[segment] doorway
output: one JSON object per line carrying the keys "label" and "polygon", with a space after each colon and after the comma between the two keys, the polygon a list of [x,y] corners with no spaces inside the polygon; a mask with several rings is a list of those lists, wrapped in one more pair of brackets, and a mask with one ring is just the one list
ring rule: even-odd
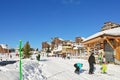
{"label": "doorway", "polygon": [[106,61],[109,62],[114,62],[114,51],[111,46],[106,42],[108,41],[104,41],[104,49],[106,56]]}

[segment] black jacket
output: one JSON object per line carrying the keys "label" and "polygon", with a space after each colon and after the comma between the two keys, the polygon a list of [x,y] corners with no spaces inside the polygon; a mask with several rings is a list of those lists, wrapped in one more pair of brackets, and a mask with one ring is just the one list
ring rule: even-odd
{"label": "black jacket", "polygon": [[88,60],[89,63],[91,64],[95,64],[95,57],[92,55],[91,55]]}

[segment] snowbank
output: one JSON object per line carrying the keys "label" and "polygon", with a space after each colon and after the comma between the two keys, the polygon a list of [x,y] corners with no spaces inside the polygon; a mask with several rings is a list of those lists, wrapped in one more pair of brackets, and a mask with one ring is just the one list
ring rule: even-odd
{"label": "snowbank", "polygon": [[[44,65],[35,60],[24,59],[22,62],[23,62],[22,68],[23,72],[23,80],[46,80],[45,76],[42,75],[42,66]],[[12,80],[19,80],[19,61],[17,61],[17,62],[13,64],[9,64],[5,66],[0,66],[0,80],[9,80],[7,79]]]}
{"label": "snowbank", "polygon": [[[46,80],[46,77],[42,75],[42,68],[43,64],[40,63],[35,60],[36,61],[32,60],[34,61],[26,60],[25,60],[23,64],[23,80]],[[28,63],[29,61],[29,65]]]}

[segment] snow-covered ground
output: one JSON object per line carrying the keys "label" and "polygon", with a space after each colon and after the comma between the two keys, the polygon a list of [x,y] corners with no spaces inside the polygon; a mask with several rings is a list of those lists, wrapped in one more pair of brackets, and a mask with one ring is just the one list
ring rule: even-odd
{"label": "snow-covered ground", "polygon": [[[19,57],[18,56],[14,56],[11,58],[5,58],[7,57],[3,58],[2,57],[2,61],[0,61],[0,80],[20,80],[19,75]],[[24,59],[22,61],[22,66],[23,80],[46,80],[46,78],[43,74],[42,76],[42,68],[43,64],[42,63],[37,61],[38,60]]]}
{"label": "snow-covered ground", "polygon": [[[100,68],[101,66],[96,64],[95,66],[96,68],[95,73],[91,75],[88,74],[88,70],[89,68],[87,60],[77,59],[64,59],[57,57],[42,57],[40,62],[39,60],[39,62],[35,60],[26,59],[22,60],[23,62],[23,67],[22,65],[23,73],[23,80],[119,80],[120,78],[120,65],[109,64],[107,65],[108,67],[107,74],[101,74]],[[5,66],[0,66],[0,80],[19,80],[19,61],[17,61],[17,62],[13,64],[9,64]],[[73,64],[77,62],[83,63],[83,73],[82,71],[79,75],[74,73],[75,68],[74,68]]]}
{"label": "snow-covered ground", "polygon": [[[119,80],[120,78],[119,73],[120,75],[120,66],[118,65],[110,64],[106,65],[108,66],[108,70],[107,73],[109,74],[101,74],[101,69],[100,71],[101,66],[99,65],[95,65],[96,68],[95,73],[96,74],[90,75],[88,73],[89,68],[87,60],[75,59],[65,59],[65,60],[61,58],[47,58],[43,59],[43,61],[40,61],[44,64],[43,73],[45,76],[46,74],[47,80]],[[75,63],[78,62],[83,63],[83,72],[80,74],[79,75],[74,73],[75,67],[74,69],[74,65],[73,67],[74,63]]]}

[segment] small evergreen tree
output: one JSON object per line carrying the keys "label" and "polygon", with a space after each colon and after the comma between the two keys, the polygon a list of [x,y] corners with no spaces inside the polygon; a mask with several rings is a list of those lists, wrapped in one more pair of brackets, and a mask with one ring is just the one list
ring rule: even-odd
{"label": "small evergreen tree", "polygon": [[29,58],[31,54],[30,52],[31,50],[29,42],[26,42],[26,43],[23,48],[23,58]]}

